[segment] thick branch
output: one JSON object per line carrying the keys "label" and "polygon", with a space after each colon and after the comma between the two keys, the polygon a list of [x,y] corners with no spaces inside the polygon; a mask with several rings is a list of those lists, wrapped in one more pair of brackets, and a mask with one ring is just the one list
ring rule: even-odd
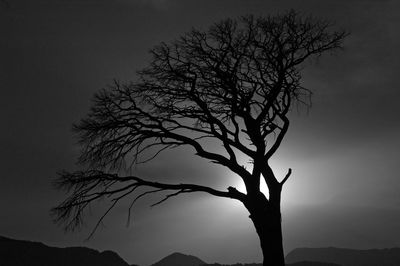
{"label": "thick branch", "polygon": [[277,151],[283,140],[288,130],[289,126],[289,119],[285,116],[280,116],[281,120],[282,118],[283,123],[282,128],[281,126],[280,131],[277,136],[274,143],[272,145],[267,152],[266,151],[265,157],[267,160],[272,157],[273,154]]}

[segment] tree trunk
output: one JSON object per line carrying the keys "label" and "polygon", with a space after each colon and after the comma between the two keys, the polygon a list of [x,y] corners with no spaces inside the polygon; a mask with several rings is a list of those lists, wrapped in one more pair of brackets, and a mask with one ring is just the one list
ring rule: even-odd
{"label": "tree trunk", "polygon": [[255,196],[250,196],[245,205],[250,213],[250,219],[252,220],[259,238],[263,255],[263,266],[285,266],[284,257],[281,221],[280,202],[280,189],[276,195],[271,197],[271,191],[270,194],[270,199],[268,200],[261,193]]}

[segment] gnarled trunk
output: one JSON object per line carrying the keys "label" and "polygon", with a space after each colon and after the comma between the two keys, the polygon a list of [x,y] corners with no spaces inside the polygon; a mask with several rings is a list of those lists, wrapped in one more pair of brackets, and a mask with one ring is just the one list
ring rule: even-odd
{"label": "gnarled trunk", "polygon": [[250,214],[250,219],[252,220],[259,238],[263,255],[263,266],[285,266],[282,234],[280,204],[280,190],[277,191],[273,192],[274,196],[270,195],[270,199],[268,201],[263,194],[259,193],[255,195],[249,195],[245,203],[245,205]]}

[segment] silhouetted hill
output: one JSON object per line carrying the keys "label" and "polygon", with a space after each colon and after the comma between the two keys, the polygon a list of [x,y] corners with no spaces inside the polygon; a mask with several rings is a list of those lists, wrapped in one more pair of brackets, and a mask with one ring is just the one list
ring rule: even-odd
{"label": "silhouetted hill", "polygon": [[311,261],[301,261],[303,262],[298,262],[290,264],[286,264],[286,266],[341,266],[341,265],[333,263],[326,263]]}
{"label": "silhouetted hill", "polygon": [[38,242],[16,240],[0,236],[0,266],[80,266],[129,266],[119,255],[112,251],[105,251],[101,252],[89,248],[81,247],[74,247],[62,248],[50,247]]}
{"label": "silhouetted hill", "polygon": [[168,256],[153,264],[152,266],[198,266],[206,264],[205,262],[200,259],[196,257],[191,255],[187,255],[179,253],[176,252]]}
{"label": "silhouetted hill", "polygon": [[382,249],[358,250],[338,248],[329,247],[331,248],[299,248],[294,250],[287,255],[286,260],[287,263],[294,263],[300,261],[320,261],[340,264],[344,266],[400,266],[400,248]]}
{"label": "silhouetted hill", "polygon": [[[174,253],[162,259],[158,262],[150,266],[262,266],[262,263],[254,263],[244,264],[238,263],[229,265],[216,263],[211,264],[207,264],[200,259],[194,256],[181,254],[182,253]],[[297,263],[289,264],[285,264],[288,266],[341,266],[341,265],[330,263],[313,262],[307,261],[302,261]]]}
{"label": "silhouetted hill", "polygon": [[[315,262],[309,261],[301,261],[303,262],[299,262],[291,264],[286,264],[286,266],[341,266],[341,265],[330,263]],[[260,263],[240,264],[240,263],[229,265],[215,263],[213,264],[207,264],[207,266],[262,266],[262,264]]]}

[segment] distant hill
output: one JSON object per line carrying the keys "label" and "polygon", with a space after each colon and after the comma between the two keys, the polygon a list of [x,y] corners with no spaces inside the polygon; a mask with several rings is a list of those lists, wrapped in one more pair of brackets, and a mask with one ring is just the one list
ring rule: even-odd
{"label": "distant hill", "polygon": [[[240,264],[242,263],[233,264],[229,265],[216,263],[211,264],[207,264],[203,261],[195,256],[182,254],[183,253],[174,253],[170,255],[151,265],[152,266],[262,266],[262,264],[260,263]],[[340,266],[342,265],[330,263],[315,262],[307,261],[302,261],[291,264],[285,264],[288,266]]]}
{"label": "distant hill", "polygon": [[333,263],[326,263],[311,261],[301,261],[303,262],[298,262],[290,264],[286,264],[286,266],[341,266],[341,265]]}
{"label": "distant hill", "polygon": [[154,266],[196,266],[205,265],[206,263],[200,259],[196,257],[191,255],[187,255],[180,253],[176,252],[168,256],[153,264],[151,265]]}
{"label": "distant hill", "polygon": [[80,266],[129,266],[118,254],[112,251],[106,251],[100,252],[93,249],[82,247],[72,247],[64,248],[50,247],[38,242],[25,241],[21,240],[16,240],[0,236],[0,266]]}
{"label": "distant hill", "polygon": [[[48,246],[42,243],[12,239],[0,236],[0,266],[103,266],[130,266],[116,253],[112,251],[106,251],[100,252],[96,250],[84,247],[76,247],[60,248]],[[298,248],[289,253],[286,257],[287,266],[400,266],[400,248],[384,249],[358,250],[335,248]],[[262,266],[262,264],[236,264],[232,265],[214,264],[208,264],[195,256],[178,253],[173,253],[150,266]]]}
{"label": "distant hill", "polygon": [[293,263],[301,261],[320,261],[340,264],[344,266],[400,266],[400,248],[382,249],[358,250],[338,248],[329,247],[331,248],[298,248],[289,253],[286,257],[286,263]]}
{"label": "distant hill", "polygon": [[[197,257],[191,255],[187,255],[180,253],[174,253],[170,255],[151,265],[152,266],[263,266],[262,263],[251,263],[243,264],[239,263],[233,264],[218,264],[220,263],[207,264],[203,261]],[[327,263],[307,261],[303,261],[290,264],[286,264],[286,266],[340,266],[342,265],[331,263]]]}
{"label": "distant hill", "polygon": [[[286,264],[286,266],[340,266],[342,265],[330,263],[315,262],[309,261],[300,261],[302,262],[298,262],[291,264]],[[227,265],[215,263],[213,264],[207,264],[207,266],[262,266],[262,264],[260,263],[240,264],[240,263],[237,264]]]}

